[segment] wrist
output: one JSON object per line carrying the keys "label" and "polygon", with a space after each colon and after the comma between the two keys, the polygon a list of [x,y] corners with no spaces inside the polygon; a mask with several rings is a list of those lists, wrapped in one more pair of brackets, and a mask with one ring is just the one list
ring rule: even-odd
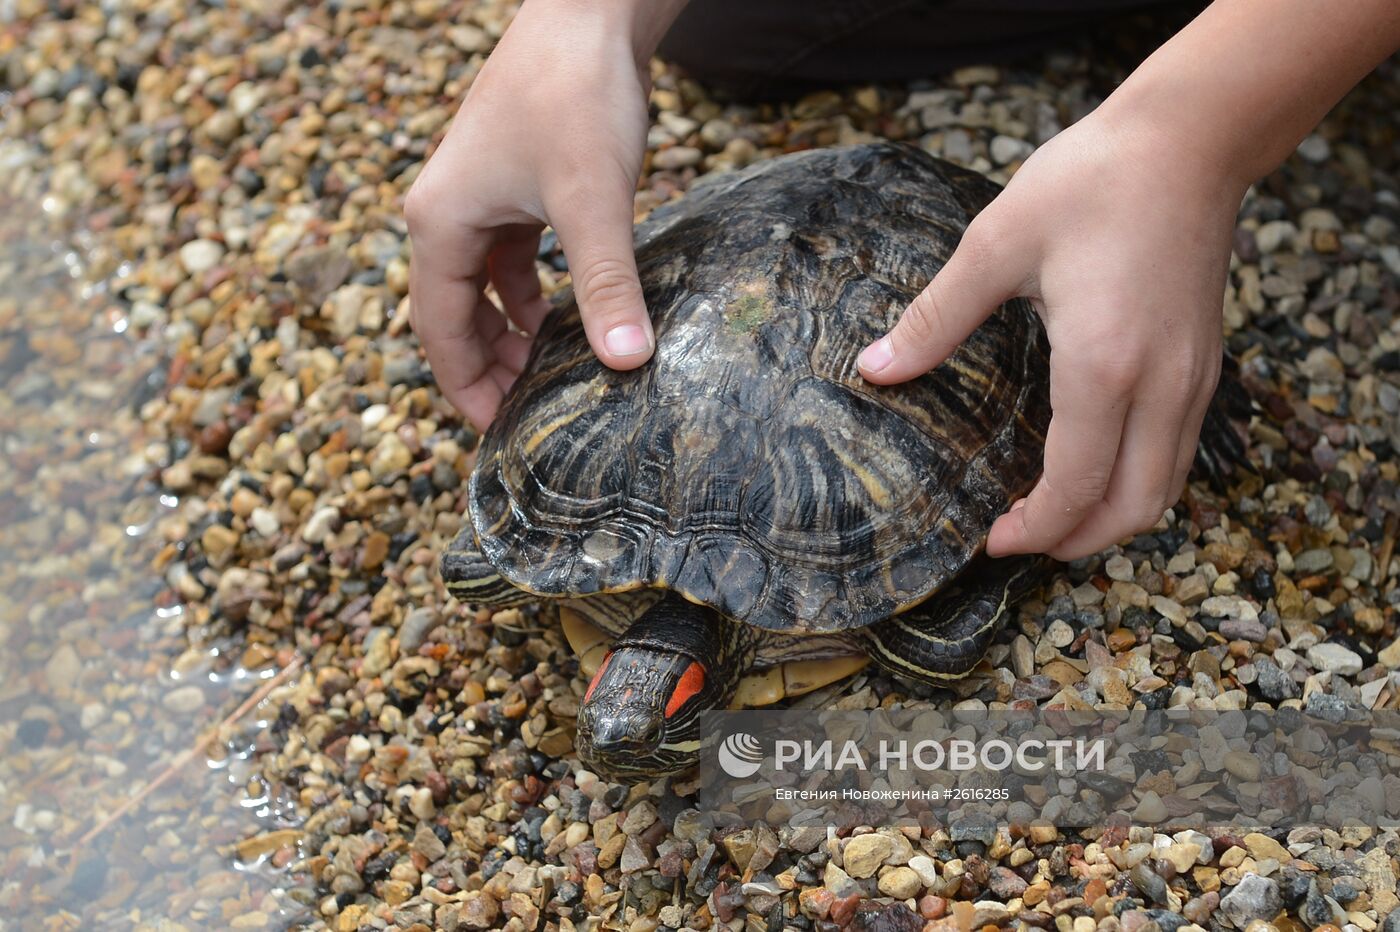
{"label": "wrist", "polygon": [[1170,69],[1152,67],[1148,61],[1111,95],[1091,116],[1118,140],[1121,147],[1164,173],[1163,182],[1180,181],[1206,197],[1230,200],[1237,205],[1250,185],[1269,168],[1261,167],[1256,139],[1253,152],[1244,147],[1245,135],[1234,114],[1217,115],[1208,111],[1209,103],[1192,83],[1191,75]]}
{"label": "wrist", "polygon": [[601,31],[626,38],[639,68],[645,68],[665,34],[689,0],[554,0],[530,0],[522,6],[520,15],[542,16],[558,25],[561,20],[574,24],[588,22]]}

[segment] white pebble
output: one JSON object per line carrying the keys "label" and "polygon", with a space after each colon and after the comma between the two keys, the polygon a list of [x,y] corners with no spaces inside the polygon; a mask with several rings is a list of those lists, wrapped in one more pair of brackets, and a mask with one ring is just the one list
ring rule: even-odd
{"label": "white pebble", "polygon": [[367,430],[371,430],[377,427],[390,413],[389,405],[380,403],[368,406],[362,413],[361,418],[362,427]]}
{"label": "white pebble", "polygon": [[1361,656],[1339,644],[1328,642],[1322,642],[1314,645],[1306,651],[1307,660],[1317,669],[1330,671],[1342,675],[1352,675],[1361,671],[1364,665]]}
{"label": "white pebble", "polygon": [[420,787],[413,792],[409,801],[410,811],[421,820],[431,820],[436,814],[436,808],[430,788]]}
{"label": "white pebble", "polygon": [[1004,135],[998,135],[993,138],[990,145],[990,154],[994,162],[1001,165],[1005,165],[1015,161],[1025,160],[1032,152],[1034,148],[1029,142]]}
{"label": "white pebble", "polygon": [[198,686],[192,685],[186,685],[175,689],[166,694],[162,699],[162,706],[169,711],[181,714],[191,714],[203,707],[205,699],[202,689]]}
{"label": "white pebble", "polygon": [[1110,557],[1105,564],[1105,573],[1110,579],[1123,582],[1132,582],[1134,578],[1134,570],[1132,562],[1125,556],[1120,554]]}
{"label": "white pebble", "polygon": [[323,542],[330,534],[340,518],[340,514],[337,508],[333,506],[327,506],[316,511],[303,529],[302,536],[307,543],[317,544]]}
{"label": "white pebble", "polygon": [[224,255],[224,248],[220,243],[210,240],[199,239],[188,242],[180,248],[178,255],[181,264],[188,273],[195,274],[207,271],[217,265]]}
{"label": "white pebble", "polygon": [[1316,134],[1310,134],[1297,146],[1297,153],[1304,159],[1315,164],[1326,161],[1331,155],[1330,145],[1326,139]]}
{"label": "white pebble", "polygon": [[275,513],[271,509],[264,507],[257,507],[250,513],[249,520],[254,530],[263,537],[272,537],[280,530],[280,524]]}

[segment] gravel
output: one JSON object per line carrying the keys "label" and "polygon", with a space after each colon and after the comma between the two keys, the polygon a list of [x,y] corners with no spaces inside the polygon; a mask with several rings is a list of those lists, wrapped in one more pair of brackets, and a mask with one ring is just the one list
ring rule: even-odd
{"label": "gravel", "polygon": [[[948,929],[1019,923],[1079,931],[1228,923],[1241,930],[1319,925],[1396,932],[1395,828],[1297,829],[1282,837],[1158,828],[1175,788],[1138,786],[1133,819],[1082,833],[978,819],[897,829],[849,823],[805,832],[703,824],[687,775],[628,788],[603,783],[572,755],[572,724],[584,685],[548,606],[494,613],[456,606],[435,574],[436,557],[460,528],[475,437],[435,390],[408,325],[406,240],[400,200],[510,17],[509,3],[298,7],[84,10],[20,0],[0,51],[4,88],[0,303],[0,517],[9,529],[0,564],[0,743],[0,910],[19,927],[167,922],[189,928],[562,929],[590,922],[642,932],[684,927]],[[1260,411],[1249,431],[1254,473],[1219,491],[1197,484],[1154,530],[1068,567],[1020,610],[982,673],[935,693],[872,672],[828,695],[850,708],[1016,702],[1074,708],[1291,708],[1340,719],[1358,704],[1393,709],[1400,658],[1395,557],[1400,445],[1400,203],[1392,116],[1400,102],[1394,62],[1355,91],[1241,207],[1223,309],[1227,338]],[[652,65],[654,115],[637,215],[682,193],[697,177],[804,147],[899,138],[1006,182],[1036,146],[1089,111],[1122,78],[1129,56],[1080,50],[1048,54],[1016,68],[972,67],[911,87],[860,87],[767,106],[719,102],[669,65]],[[257,709],[226,723],[202,751],[215,767],[189,766],[85,846],[77,842],[232,712],[261,682],[272,686]],[[1249,782],[1261,776],[1223,733],[1198,748],[1204,767]],[[547,294],[567,284],[549,236],[538,267]]]}

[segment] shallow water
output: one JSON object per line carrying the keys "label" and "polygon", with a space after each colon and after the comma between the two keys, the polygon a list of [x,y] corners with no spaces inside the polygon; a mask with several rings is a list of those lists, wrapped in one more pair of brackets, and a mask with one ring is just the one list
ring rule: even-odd
{"label": "shallow water", "polygon": [[[159,469],[170,456],[170,442],[142,424],[141,407],[163,392],[168,378],[163,336],[154,328],[137,340],[123,302],[114,299],[130,269],[113,262],[55,202],[33,204],[0,195],[0,622],[0,929],[54,928],[275,927],[295,922],[309,907],[298,901],[295,838],[294,826],[291,803],[280,790],[264,786],[256,774],[256,756],[276,746],[270,728],[279,708],[265,700],[234,722],[224,719],[280,672],[276,657],[249,670],[243,648],[214,620],[190,617],[164,568],[174,554],[181,502],[159,486]],[[0,153],[0,164],[18,157],[11,146]]]}

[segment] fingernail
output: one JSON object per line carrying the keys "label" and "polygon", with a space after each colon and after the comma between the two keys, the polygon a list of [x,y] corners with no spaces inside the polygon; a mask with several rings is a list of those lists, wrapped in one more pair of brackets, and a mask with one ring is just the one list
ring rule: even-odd
{"label": "fingernail", "polygon": [[644,329],[637,325],[620,325],[608,331],[605,336],[604,343],[608,352],[616,356],[628,356],[635,355],[649,351],[651,347],[650,341]]}
{"label": "fingernail", "polygon": [[858,357],[858,366],[865,372],[874,374],[885,368],[892,362],[893,354],[888,337],[883,337],[865,348]]}

